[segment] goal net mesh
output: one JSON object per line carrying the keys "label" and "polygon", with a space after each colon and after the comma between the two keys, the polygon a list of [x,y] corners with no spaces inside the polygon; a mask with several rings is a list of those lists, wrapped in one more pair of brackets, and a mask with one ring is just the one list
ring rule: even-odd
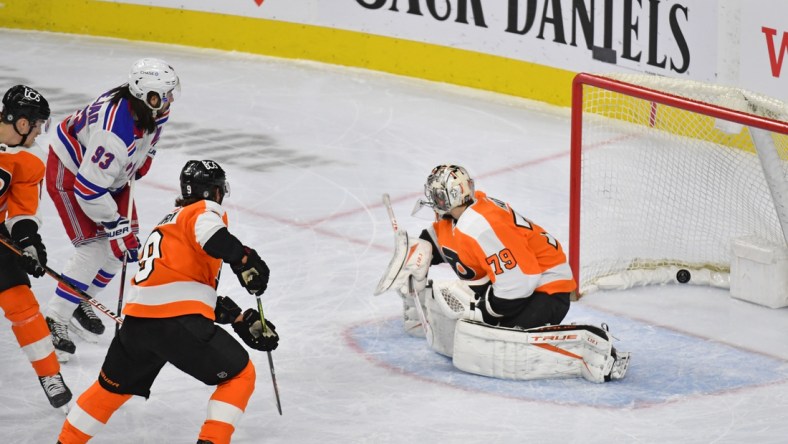
{"label": "goal net mesh", "polygon": [[[678,270],[690,271],[690,283],[728,287],[732,239],[743,236],[757,236],[768,243],[784,244],[784,237],[769,187],[747,125],[755,115],[779,122],[788,122],[788,108],[781,101],[737,89],[690,81],[643,75],[619,75],[605,77],[638,88],[625,94],[589,84],[582,85],[582,133],[572,135],[580,140],[579,160],[573,153],[573,162],[579,162],[579,168],[573,168],[573,175],[580,175],[579,219],[573,214],[571,224],[579,224],[579,249],[570,244],[572,256],[579,264],[580,293],[586,293],[597,289],[626,288],[635,285],[675,282]],[[655,102],[654,97],[638,98],[631,92],[653,90],[735,111],[737,122],[712,117],[691,105],[686,109]],[[788,134],[772,132],[783,180],[788,176]]]}

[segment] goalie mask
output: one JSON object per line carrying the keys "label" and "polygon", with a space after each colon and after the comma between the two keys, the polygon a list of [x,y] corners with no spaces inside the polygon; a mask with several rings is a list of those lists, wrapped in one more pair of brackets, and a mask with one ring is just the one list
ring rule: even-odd
{"label": "goalie mask", "polygon": [[180,96],[180,85],[179,78],[175,72],[174,68],[162,60],[153,58],[143,58],[134,63],[129,74],[128,84],[129,90],[134,97],[143,101],[151,110],[156,111],[162,109],[165,105],[173,102]]}
{"label": "goalie mask", "polygon": [[[230,195],[230,189],[229,184],[226,180],[226,175],[223,169],[215,162],[211,160],[189,160],[183,168],[180,175],[180,182],[181,194],[183,199],[206,199],[215,201],[220,204],[224,197]],[[215,193],[216,188],[219,190],[219,196],[217,201]]]}
{"label": "goalie mask", "polygon": [[435,167],[429,175],[425,184],[425,191],[426,201],[420,201],[423,205],[431,207],[438,215],[443,216],[453,209],[473,202],[475,189],[473,180],[468,173],[466,169],[460,166],[447,164]]}

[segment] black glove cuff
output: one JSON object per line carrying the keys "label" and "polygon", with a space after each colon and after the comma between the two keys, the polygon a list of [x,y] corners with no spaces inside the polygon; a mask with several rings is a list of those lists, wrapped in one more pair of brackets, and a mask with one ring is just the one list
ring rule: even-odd
{"label": "black glove cuff", "polygon": [[19,243],[22,248],[41,242],[41,238],[38,234],[38,225],[33,219],[22,219],[13,224],[11,235],[11,238],[18,243]]}

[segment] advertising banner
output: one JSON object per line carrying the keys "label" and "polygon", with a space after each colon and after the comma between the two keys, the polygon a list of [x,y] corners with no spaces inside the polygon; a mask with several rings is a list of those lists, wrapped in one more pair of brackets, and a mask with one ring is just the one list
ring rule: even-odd
{"label": "advertising banner", "polygon": [[[784,0],[761,0],[751,3],[742,2],[741,15],[740,70],[739,68],[740,84],[742,88],[765,94],[783,101],[788,102],[788,3]],[[757,4],[757,8],[751,7]]]}
{"label": "advertising banner", "polygon": [[112,2],[191,10],[280,21],[360,32],[479,52],[579,72],[646,72],[673,77],[684,77],[706,81],[715,80],[717,65],[717,0],[263,0],[104,0]]}

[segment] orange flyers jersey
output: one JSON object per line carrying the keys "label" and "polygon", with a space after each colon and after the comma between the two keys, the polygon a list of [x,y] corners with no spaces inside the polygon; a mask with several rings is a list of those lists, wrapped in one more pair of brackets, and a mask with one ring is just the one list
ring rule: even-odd
{"label": "orange flyers jersey", "polygon": [[182,207],[176,208],[156,226],[142,247],[138,271],[132,280],[132,285],[123,313],[132,316],[152,318],[161,318],[192,314],[200,314],[213,320],[217,295],[215,290],[223,260],[209,256],[203,249],[204,244],[219,230],[227,226],[227,215],[219,204],[207,199]]}
{"label": "orange flyers jersey", "polygon": [[28,149],[24,148],[10,148],[0,145],[0,222],[12,219],[18,219],[27,218],[34,219],[38,222],[37,214],[45,168],[43,161]]}
{"label": "orange flyers jersey", "polygon": [[560,243],[540,227],[511,209],[508,204],[486,196],[483,192],[477,190],[475,194],[476,202],[467,208],[456,223],[453,219],[444,218],[434,223],[428,231],[438,245],[443,258],[463,280],[475,280],[487,277],[492,282],[494,293],[497,297],[510,300],[528,297],[536,290],[547,293],[570,292],[577,287]]}

